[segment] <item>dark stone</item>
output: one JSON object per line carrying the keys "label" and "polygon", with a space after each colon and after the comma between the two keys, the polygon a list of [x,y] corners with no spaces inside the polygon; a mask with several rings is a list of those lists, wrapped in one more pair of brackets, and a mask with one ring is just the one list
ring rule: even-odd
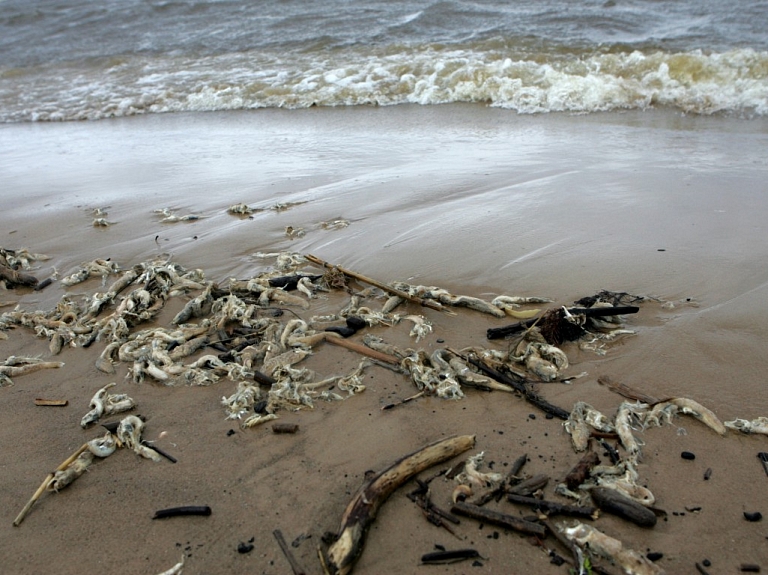
{"label": "dark stone", "polygon": [[326,329],[323,331],[336,333],[340,335],[345,338],[355,334],[356,330],[352,328],[344,326],[334,326]]}
{"label": "dark stone", "polygon": [[705,559],[702,561],[702,565],[706,567],[710,567],[711,565],[711,561],[707,559]]}
{"label": "dark stone", "polygon": [[240,542],[237,547],[237,551],[241,554],[245,554],[249,553],[254,549],[254,545],[250,543],[248,543]]}
{"label": "dark stone", "polygon": [[237,432],[233,429],[229,429],[227,433],[227,436],[231,436],[235,434]]}
{"label": "dark stone", "polygon": [[651,552],[646,554],[646,556],[649,560],[654,562],[657,561],[663,557],[663,553],[659,552]]}
{"label": "dark stone", "polygon": [[761,520],[763,515],[759,512],[744,512],[743,514],[746,520],[752,522],[756,522]]}
{"label": "dark stone", "polygon": [[347,327],[356,331],[367,327],[366,321],[359,317],[355,316],[349,316],[346,320]]}
{"label": "dark stone", "polygon": [[688,460],[694,460],[695,458],[695,454],[691,452],[687,451],[682,451],[681,456],[682,458]]}

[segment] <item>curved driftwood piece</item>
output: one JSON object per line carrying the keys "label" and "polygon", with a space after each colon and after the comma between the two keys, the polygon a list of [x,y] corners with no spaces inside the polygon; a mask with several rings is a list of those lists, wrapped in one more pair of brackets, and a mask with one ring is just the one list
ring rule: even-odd
{"label": "curved driftwood piece", "polygon": [[414,476],[432,466],[448,460],[472,448],[475,444],[475,436],[466,435],[453,437],[435,442],[398,460],[387,468],[370,479],[360,488],[343,513],[337,539],[329,548],[327,554],[327,563],[331,573],[343,575],[349,574],[362,551],[365,537],[368,528],[375,518],[380,507],[392,493]]}
{"label": "curved driftwood piece", "polygon": [[[612,307],[581,308],[576,307],[566,310],[572,315],[583,315],[589,317],[596,317],[631,314],[636,313],[641,309],[636,306],[616,306]],[[500,339],[524,331],[535,324],[541,317],[532,318],[532,319],[501,327],[495,328],[489,328],[486,333],[487,339]]]}

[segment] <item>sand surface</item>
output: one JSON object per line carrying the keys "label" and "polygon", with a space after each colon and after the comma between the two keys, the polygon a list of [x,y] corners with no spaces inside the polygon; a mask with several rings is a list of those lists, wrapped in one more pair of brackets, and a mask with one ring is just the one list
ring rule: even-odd
{"label": "sand surface", "polygon": [[[612,417],[623,399],[597,382],[603,374],[656,397],[689,397],[710,408],[722,421],[768,415],[765,375],[768,364],[768,244],[765,240],[768,122],[689,117],[659,112],[600,115],[525,117],[476,106],[432,106],[153,116],[87,123],[0,126],[0,247],[47,254],[30,274],[63,277],[94,258],[110,258],[123,269],[163,256],[222,285],[267,271],[275,261],[258,254],[281,251],[309,253],[384,282],[408,281],[490,300],[499,294],[548,296],[561,306],[604,289],[648,296],[637,315],[626,316],[626,327],[637,332],[606,345],[604,356],[564,343],[570,363],[566,375],[588,374],[570,384],[542,382],[536,389],[549,401],[566,409],[583,400]],[[470,390],[457,402],[428,396],[383,412],[381,407],[417,392],[409,378],[375,366],[365,370],[366,391],[341,402],[316,401],[314,410],[281,411],[279,421],[299,424],[295,435],[274,435],[269,425],[246,430],[227,418],[219,400],[235,392],[236,384],[225,378],[208,387],[167,387],[155,382],[132,383],[125,363],[111,376],[94,368],[104,344],[66,349],[52,359],[47,340],[20,326],[0,342],[0,359],[17,354],[64,361],[65,366],[14,378],[14,385],[0,388],[2,431],[0,554],[4,573],[161,573],[186,556],[184,573],[291,573],[272,531],[281,530],[307,574],[322,573],[316,550],[325,531],[336,531],[345,507],[370,470],[380,471],[400,457],[434,441],[457,434],[474,434],[478,451],[501,472],[521,454],[529,455],[524,473],[550,475],[544,496],[564,502],[552,489],[579,460],[562,425],[512,394]],[[768,567],[768,527],[744,520],[743,511],[768,513],[765,496],[768,479],[756,455],[768,449],[767,437],[729,432],[724,438],[687,415],[667,426],[635,433],[645,442],[639,476],[667,515],[649,530],[605,514],[592,524],[639,551],[664,553],[657,564],[669,573],[695,573],[695,562],[712,561],[711,573],[736,573],[743,562]],[[387,500],[369,533],[354,573],[566,573],[548,561],[546,548],[569,554],[549,536],[542,547],[516,533],[465,518],[450,533],[429,523],[406,494],[416,486],[412,481]],[[11,522],[48,473],[100,430],[78,425],[94,392],[111,381],[135,399],[146,422],[145,436],[179,459],[155,463],[121,449],[60,493],[45,493],[18,528]],[[367,330],[401,346],[509,349],[510,341],[487,341],[486,329],[514,322],[459,308],[455,316],[409,304],[401,312],[425,315],[435,330],[417,345],[404,324]],[[25,310],[52,310],[66,292],[76,299],[105,289],[98,278],[67,288],[56,282],[41,292],[18,289],[0,291],[0,303],[16,302]],[[322,377],[346,374],[359,364],[358,354],[325,344],[303,363]],[[444,566],[419,566],[420,557],[436,547],[477,549],[483,559]],[[293,312],[303,317],[338,312],[349,300],[348,294],[335,292]],[[152,520],[155,510],[182,505],[210,505],[212,516]],[[151,325],[166,326],[194,293],[170,299]],[[448,509],[454,484],[440,477],[431,482],[433,502]],[[162,208],[201,220],[160,224]],[[488,506],[519,517],[532,513],[503,500]],[[226,213],[237,202],[261,209],[246,217]],[[66,407],[36,407],[38,397],[69,400]],[[92,226],[96,208],[106,210],[110,227]],[[349,220],[344,229],[325,229],[322,222]],[[303,238],[287,238],[285,226],[304,229]],[[253,540],[254,550],[241,555],[237,544]],[[696,453],[693,462],[680,458],[682,450]],[[454,461],[420,474],[425,479]]]}

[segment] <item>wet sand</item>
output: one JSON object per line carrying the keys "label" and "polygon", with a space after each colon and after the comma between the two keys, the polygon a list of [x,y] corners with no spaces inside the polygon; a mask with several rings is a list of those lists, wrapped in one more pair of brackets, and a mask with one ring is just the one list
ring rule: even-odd
{"label": "wet sand", "polygon": [[[611,344],[603,356],[564,344],[571,364],[566,375],[589,374],[569,385],[552,383],[537,386],[547,400],[566,409],[583,400],[613,417],[622,398],[596,382],[602,374],[658,397],[691,397],[713,410],[722,421],[768,415],[768,398],[764,391],[768,282],[766,121],[687,117],[663,112],[598,115],[526,117],[476,106],[434,106],[152,116],[86,123],[0,126],[0,246],[50,255],[31,272],[41,278],[72,273],[82,262],[108,257],[125,269],[163,254],[221,284],[258,275],[273,263],[257,254],[287,250],[312,254],[384,282],[400,280],[491,300],[498,294],[548,296],[561,306],[604,289],[654,297],[625,321],[637,333]],[[56,358],[66,366],[14,378],[14,386],[0,388],[3,454],[0,496],[5,514],[0,541],[7,573],[161,573],[186,555],[185,573],[290,573],[290,568],[271,532],[280,528],[306,573],[322,573],[315,549],[326,531],[336,531],[343,511],[368,470],[381,470],[397,458],[438,439],[457,434],[476,435],[476,448],[500,471],[526,452],[525,473],[551,475],[545,496],[579,460],[562,425],[511,394],[468,391],[460,402],[426,397],[384,412],[380,407],[416,393],[410,380],[379,367],[368,368],[365,392],[340,403],[317,402],[314,410],[280,413],[280,421],[300,424],[296,435],[274,435],[269,426],[245,430],[226,418],[219,401],[236,390],[226,378],[209,387],[171,387],[126,381],[126,364],[110,377],[93,367],[101,349],[65,348]],[[671,573],[695,573],[694,563],[710,559],[713,573],[736,573],[741,562],[768,566],[768,529],[744,519],[744,511],[767,511],[764,494],[768,480],[756,454],[768,450],[765,436],[720,435],[685,416],[669,426],[636,433],[645,443],[639,474],[668,516],[646,530],[604,514],[593,524],[636,550],[664,553],[658,564]],[[354,573],[565,573],[568,569],[551,565],[545,551],[518,534],[463,518],[453,534],[428,523],[407,496],[413,481],[388,499],[371,529]],[[78,426],[93,393],[111,380],[136,400],[147,423],[145,436],[177,457],[178,463],[147,461],[121,449],[62,492],[45,494],[18,528],[11,522],[47,473],[99,431]],[[435,331],[417,345],[424,348],[482,346],[505,350],[510,342],[486,340],[485,330],[512,322],[463,309],[453,316],[409,304],[404,310],[428,317]],[[90,295],[102,289],[99,279],[66,289],[58,281],[43,291],[0,290],[0,302],[16,301],[26,310],[53,308],[64,293]],[[323,377],[350,372],[360,361],[355,353],[325,344],[305,364]],[[436,546],[476,548],[482,565],[419,566],[419,558]],[[47,341],[20,327],[0,342],[0,355],[50,356]],[[158,508],[207,504],[212,516],[151,520]],[[344,294],[333,294],[299,315],[336,312],[348,301]],[[401,325],[369,330],[400,345],[416,345]],[[432,482],[432,501],[448,508],[453,484],[438,478]],[[197,221],[162,224],[155,209],[202,216]],[[155,321],[165,327],[188,298],[174,298]],[[264,209],[243,218],[226,212],[237,202]],[[36,397],[68,399],[66,408],[34,406]],[[92,226],[95,208],[106,209],[109,228]],[[517,516],[531,512],[502,501],[492,507]],[[324,229],[321,223],[343,218],[351,223],[344,229]],[[286,238],[286,225],[306,230],[302,238]],[[237,545],[253,539],[254,551],[240,555]],[[567,554],[549,537],[543,546]],[[280,203],[297,203],[284,211],[269,209]],[[693,462],[680,458],[682,450],[696,453]]]}

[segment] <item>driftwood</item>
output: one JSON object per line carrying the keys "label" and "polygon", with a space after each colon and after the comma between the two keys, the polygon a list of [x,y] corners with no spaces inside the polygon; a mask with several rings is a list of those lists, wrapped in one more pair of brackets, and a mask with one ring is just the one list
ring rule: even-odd
{"label": "driftwood", "polygon": [[536,510],[543,512],[549,516],[554,515],[566,515],[596,519],[597,507],[574,506],[530,497],[508,494],[506,499],[510,502],[528,506]]}
{"label": "driftwood", "polygon": [[185,506],[169,508],[156,511],[152,519],[158,519],[182,516],[210,516],[212,512],[211,508],[206,505],[201,506]]}
{"label": "driftwood", "polygon": [[38,279],[30,274],[19,272],[4,264],[0,263],[0,280],[5,280],[8,287],[22,286],[27,287],[35,287],[38,283]]}
{"label": "driftwood", "polygon": [[507,493],[515,495],[528,496],[543,488],[548,484],[549,478],[547,475],[541,474],[537,474],[507,489]]}
{"label": "driftwood", "polygon": [[479,558],[480,556],[479,552],[474,549],[461,549],[459,550],[452,550],[436,551],[422,555],[421,560],[422,564],[441,564],[452,563],[466,559]]}
{"label": "driftwood", "polygon": [[623,495],[615,489],[604,487],[592,487],[590,491],[591,496],[596,505],[602,510],[628,520],[642,527],[654,527],[657,521],[656,515],[653,511],[639,503]]}
{"label": "driftwood", "polygon": [[13,523],[14,526],[19,526],[24,518],[36,501],[40,498],[55,475],[55,471],[63,471],[83,453],[89,448],[87,443],[81,446],[78,450],[58,466],[54,472],[48,474],[40,486],[15,519]]}
{"label": "driftwood", "polygon": [[350,573],[363,548],[365,536],[368,528],[375,518],[380,507],[393,492],[417,474],[430,467],[452,458],[472,448],[475,443],[475,436],[466,435],[453,437],[433,443],[415,452],[400,459],[370,479],[360,488],[343,513],[337,539],[328,549],[326,562],[331,573],[344,575]]}
{"label": "driftwood", "polygon": [[599,455],[593,451],[585,454],[579,462],[565,477],[564,482],[569,490],[575,490],[590,477],[591,470],[600,463]]}
{"label": "driftwood", "polygon": [[515,460],[499,486],[486,492],[472,502],[476,505],[482,506],[493,499],[500,500],[506,490],[510,487],[519,484],[522,480],[517,477],[527,460],[527,454],[523,454]]}
{"label": "driftwood", "polygon": [[[568,312],[572,315],[584,315],[588,317],[595,317],[621,315],[636,313],[640,310],[638,306],[615,306],[613,307],[581,308],[568,308]],[[529,320],[519,322],[506,326],[495,328],[489,328],[486,333],[487,339],[500,339],[524,331],[534,325],[542,318],[537,317]]]}
{"label": "driftwood", "polygon": [[310,254],[303,256],[309,261],[324,268],[333,269],[337,270],[347,276],[362,282],[379,288],[391,294],[426,307],[440,311],[448,311],[439,303],[434,301],[413,296],[401,290],[395,288],[339,266],[328,263]]}
{"label": "driftwood", "polygon": [[598,379],[598,383],[607,387],[611,390],[626,398],[652,405],[665,401],[670,398],[660,399],[636,390],[625,384],[618,382],[607,376],[600,376]]}
{"label": "driftwood", "polygon": [[472,518],[477,520],[511,529],[520,532],[531,535],[544,536],[546,529],[542,525],[507,514],[491,510],[464,502],[457,501],[452,506],[451,511],[456,514]]}
{"label": "driftwood", "polygon": [[546,401],[533,391],[524,383],[517,381],[494,369],[475,357],[470,356],[465,359],[479,369],[487,376],[499,382],[514,388],[517,391],[523,395],[524,399],[541,410],[563,420],[567,420],[570,416],[569,412]]}
{"label": "driftwood", "polygon": [[306,571],[300,565],[291,552],[286,542],[282,533],[279,529],[273,530],[273,535],[290,565],[294,575],[305,575]]}
{"label": "driftwood", "polygon": [[374,359],[390,364],[399,365],[400,361],[397,357],[372,349],[364,345],[354,342],[348,340],[328,332],[324,340],[328,343],[345,348]]}

